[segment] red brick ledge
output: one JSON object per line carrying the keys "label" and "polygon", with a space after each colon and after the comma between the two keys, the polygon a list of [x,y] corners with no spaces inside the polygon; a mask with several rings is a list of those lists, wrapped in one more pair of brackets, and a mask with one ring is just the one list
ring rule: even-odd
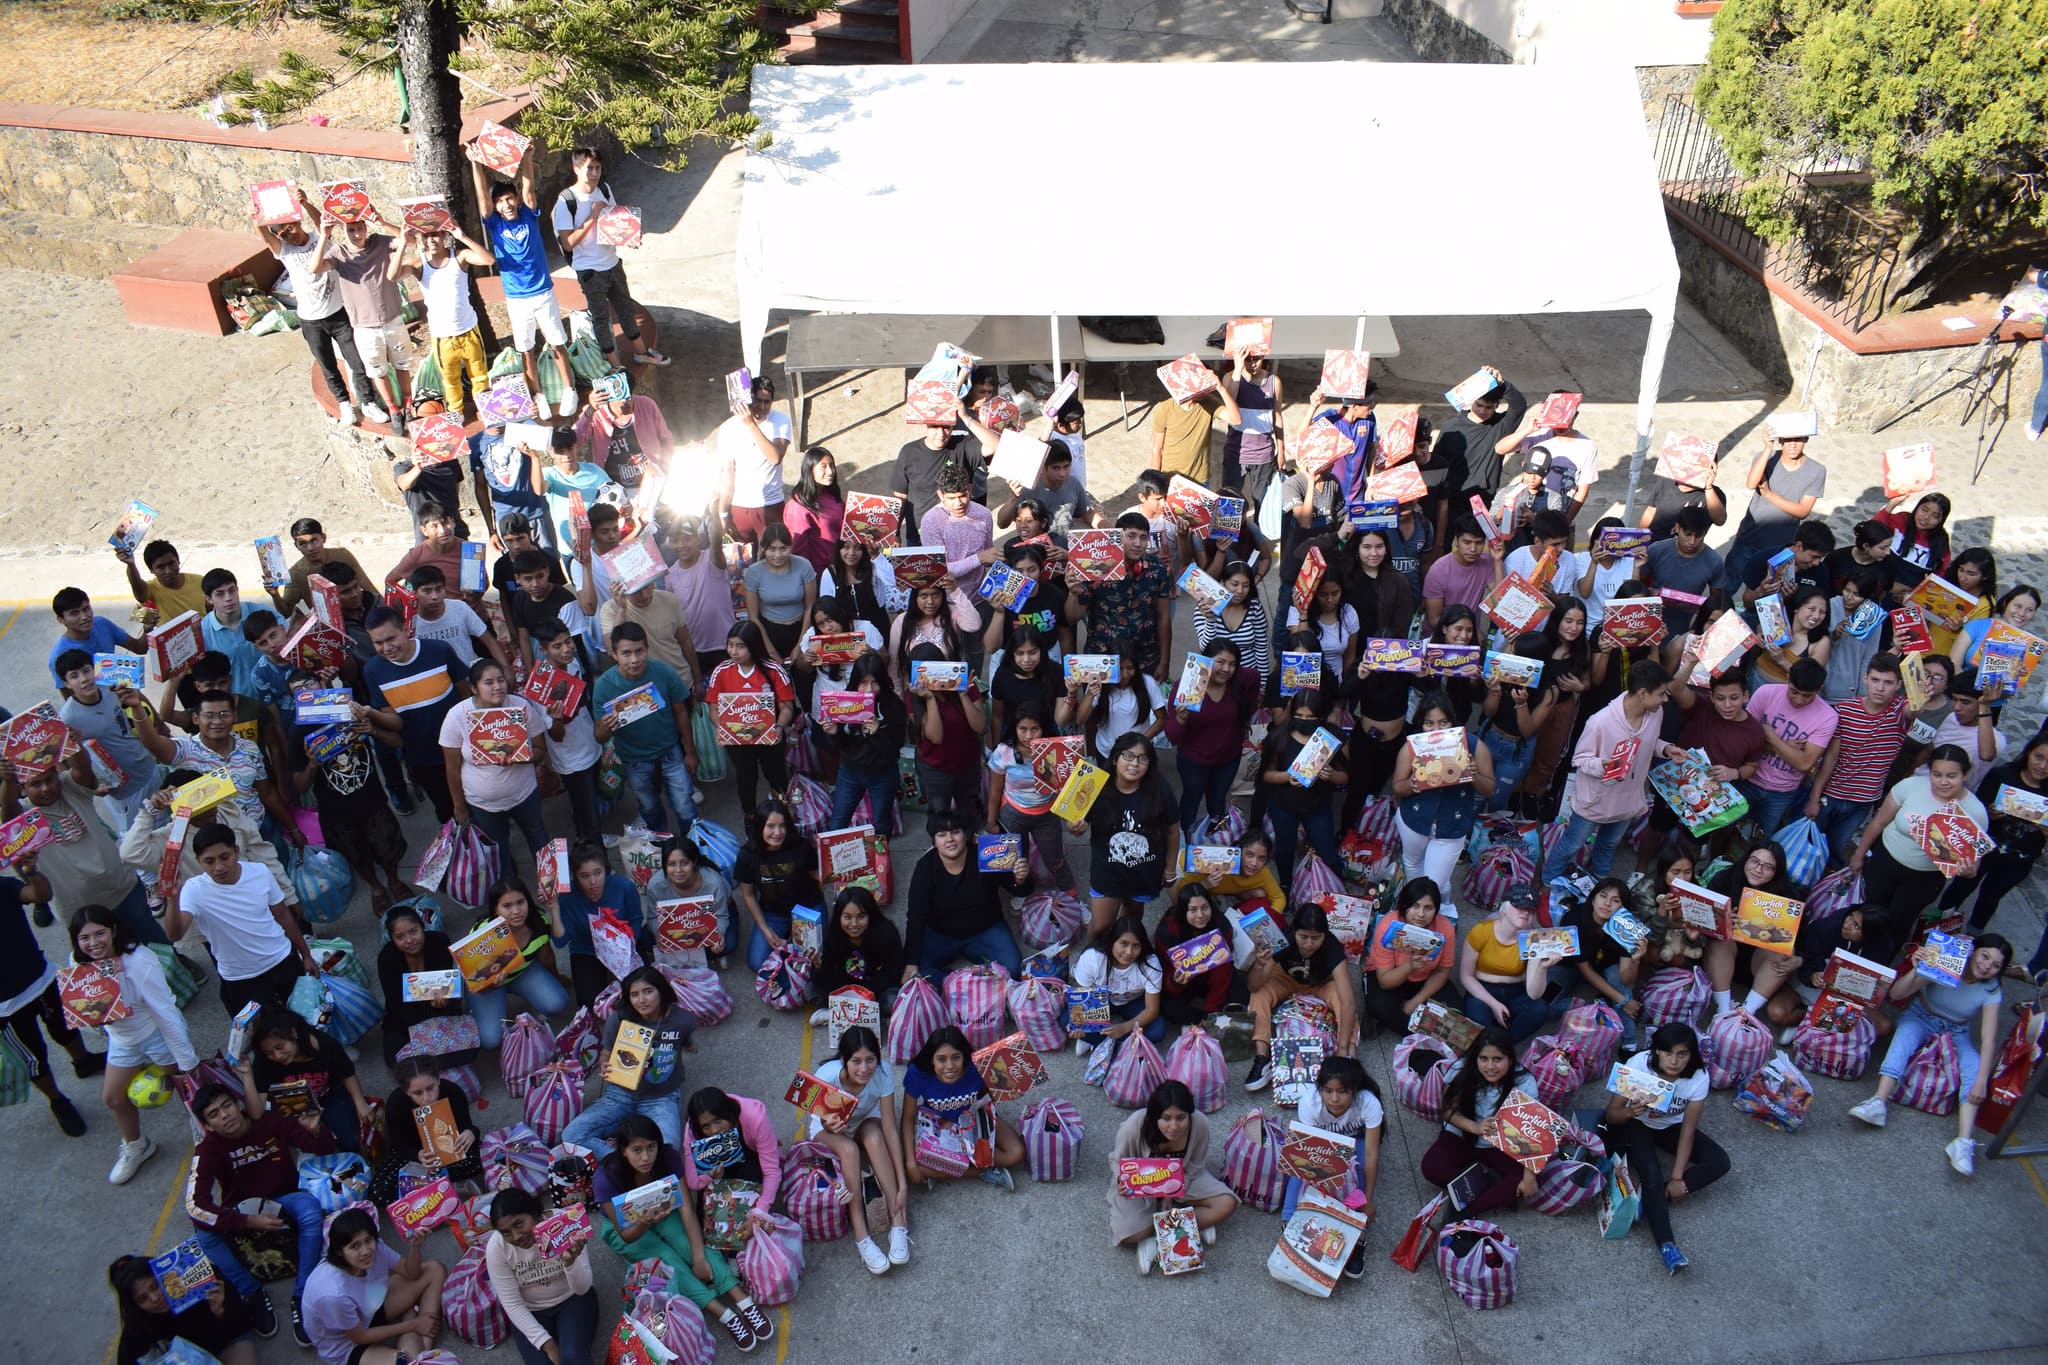
{"label": "red brick ledge", "polygon": [[[1875,355],[1961,347],[1977,344],[1998,313],[1996,304],[1931,308],[1904,315],[1883,317],[1857,332],[1848,329],[1825,311],[1810,295],[1762,271],[1698,224],[1675,203],[1666,199],[1667,217],[1763,284],[1770,293],[1784,301],[1854,355]],[[2042,325],[2008,322],[2000,331],[2001,340],[2041,338]],[[1976,325],[1970,330],[1952,330],[1943,324],[1943,318],[1969,317]]]}
{"label": "red brick ledge", "polygon": [[[155,112],[105,110],[78,106],[0,101],[0,127],[6,127],[187,142],[271,151],[318,154],[405,163],[411,160],[410,139],[400,133],[341,126],[318,126],[301,122],[260,130],[250,126],[221,128],[199,118]],[[485,118],[510,124],[532,101],[522,94],[465,112],[463,123],[463,138],[475,135]]]}

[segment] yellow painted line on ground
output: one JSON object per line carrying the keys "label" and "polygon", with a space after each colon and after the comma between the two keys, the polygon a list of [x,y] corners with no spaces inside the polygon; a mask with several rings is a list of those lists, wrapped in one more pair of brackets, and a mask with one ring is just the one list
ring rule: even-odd
{"label": "yellow painted line on ground", "polygon": [[[776,1365],[784,1365],[789,1352],[792,1329],[789,1306],[785,1305],[778,1309]],[[813,1029],[808,1022],[808,1015],[803,1015],[804,1022],[800,1052],[799,1070],[812,1070],[813,1054]],[[798,1142],[804,1139],[808,1115],[803,1111],[799,1111],[793,1136]]]}
{"label": "yellow painted line on ground", "polygon": [[14,607],[13,611],[3,626],[0,626],[0,640],[4,638],[21,618],[25,611],[28,604],[25,603]]}
{"label": "yellow painted line on ground", "polygon": [[2044,1183],[2042,1176],[2036,1169],[2030,1157],[2020,1156],[2020,1160],[2023,1166],[2027,1171],[2038,1196],[2042,1201],[2044,1205],[2048,1205],[2048,1183]]}
{"label": "yellow painted line on ground", "polygon": [[[146,1246],[145,1255],[155,1255],[167,1226],[174,1212],[180,1205],[180,1195],[186,1183],[187,1168],[194,1155],[189,1149],[179,1165],[176,1176],[164,1200]],[[113,1365],[118,1350],[119,1330],[110,1342],[104,1355],[102,1365]],[[6,628],[0,628],[0,635],[4,635]]]}

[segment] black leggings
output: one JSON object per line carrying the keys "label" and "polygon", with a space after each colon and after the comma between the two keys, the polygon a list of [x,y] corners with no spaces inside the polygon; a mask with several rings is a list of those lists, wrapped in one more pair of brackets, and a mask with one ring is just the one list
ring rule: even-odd
{"label": "black leggings", "polygon": [[[1627,1159],[1640,1185],[1642,1210],[1658,1243],[1674,1241],[1664,1174],[1658,1160],[1658,1151],[1675,1155],[1682,1131],[1682,1122],[1657,1130],[1632,1120],[1604,1127],[1609,1151]],[[1728,1173],[1731,1163],[1725,1151],[1704,1132],[1695,1128],[1690,1162],[1682,1178],[1689,1194],[1696,1194]]]}
{"label": "black leggings", "polygon": [[1881,907],[1880,923],[1873,927],[1868,909],[1865,916],[1866,957],[1887,965],[1910,934],[1921,912],[1933,906],[1942,894],[1947,880],[1938,869],[1921,870],[1905,868],[1892,856],[1881,841],[1875,844],[1865,859],[1865,905]]}
{"label": "black leggings", "polygon": [[758,812],[758,789],[760,779],[765,776],[772,792],[779,796],[787,790],[790,779],[786,748],[779,745],[729,745],[723,746],[735,778],[736,789],[744,818],[750,830]]}

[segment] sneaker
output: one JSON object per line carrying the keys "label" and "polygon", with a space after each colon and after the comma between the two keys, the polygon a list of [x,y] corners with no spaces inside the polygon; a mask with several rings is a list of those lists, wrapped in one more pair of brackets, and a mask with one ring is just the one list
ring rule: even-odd
{"label": "sneaker", "polygon": [[1949,1162],[1954,1170],[1965,1176],[1974,1176],[1976,1143],[1972,1138],[1957,1138],[1948,1143],[1945,1149]]}
{"label": "sneaker", "polygon": [[72,1067],[75,1075],[81,1080],[102,1075],[106,1072],[106,1058],[104,1054],[87,1052],[83,1058],[73,1058]]}
{"label": "sneaker", "polygon": [[1661,1244],[1659,1250],[1662,1261],[1668,1273],[1674,1276],[1689,1265],[1689,1261],[1675,1243],[1667,1241]]}
{"label": "sneaker", "polygon": [[745,1354],[754,1350],[757,1340],[744,1317],[736,1311],[728,1311],[719,1320],[720,1325],[724,1327],[733,1339],[739,1351]]}
{"label": "sneaker", "polygon": [[2029,441],[2037,442],[2041,439],[2046,428],[2029,423],[2026,428],[2026,434]]}
{"label": "sneaker", "polygon": [[1245,1082],[1245,1089],[1255,1092],[1264,1089],[1270,1082],[1270,1060],[1267,1056],[1255,1054]]}
{"label": "sneaker", "polygon": [[867,1270],[872,1274],[879,1275],[885,1273],[889,1268],[891,1263],[889,1259],[871,1237],[863,1237],[856,1242],[856,1248]]}
{"label": "sneaker", "polygon": [[295,1295],[291,1306],[291,1320],[293,1336],[299,1346],[310,1349],[313,1344],[305,1326],[301,1300]]}
{"label": "sneaker", "polygon": [[265,1339],[274,1338],[279,1328],[279,1323],[269,1296],[259,1288],[251,1301],[251,1308],[254,1321],[253,1330],[258,1337]]}
{"label": "sneaker", "polygon": [[748,1326],[757,1341],[765,1342],[773,1338],[775,1329],[772,1321],[750,1297],[740,1301],[739,1310],[744,1316]]}
{"label": "sneaker", "polygon": [[1201,1229],[1201,1237],[1204,1245],[1213,1246],[1216,1240],[1215,1227],[1205,1227]]}
{"label": "sneaker", "polygon": [[2048,967],[2030,968],[2030,980],[2033,985],[2039,988],[2048,989]]}
{"label": "sneaker", "polygon": [[1888,1118],[1886,1101],[1874,1096],[1850,1108],[1849,1115],[1862,1122],[1872,1126],[1881,1128],[1885,1126]]}
{"label": "sneaker", "polygon": [[109,1183],[118,1185],[127,1183],[147,1160],[156,1154],[158,1147],[149,1137],[145,1136],[134,1143],[123,1141],[113,1166],[107,1178]]}
{"label": "sneaker", "polygon": [[211,973],[205,964],[194,956],[182,953],[174,954],[191,976],[196,987],[204,987],[210,979]]}
{"label": "sneaker", "polygon": [[[353,403],[344,401],[339,404],[336,419],[337,423],[344,427],[353,427],[357,424],[358,418],[357,409]],[[310,1341],[302,1344],[310,1345]]]}
{"label": "sneaker", "polygon": [[1136,1249],[1136,1258],[1138,1273],[1142,1276],[1148,1276],[1157,1262],[1158,1253],[1156,1236],[1140,1239]]}
{"label": "sneaker", "polygon": [[830,1013],[828,1009],[821,1008],[813,1012],[808,1021],[810,1027],[820,1027],[829,1023]]}
{"label": "sneaker", "polygon": [[403,410],[394,410],[390,416],[390,427],[394,435],[403,437],[408,435],[408,427],[406,415]]}
{"label": "sneaker", "polygon": [[1787,1026],[1780,1031],[1777,1038],[1778,1044],[1782,1047],[1791,1046],[1799,1027],[1798,1023]]}
{"label": "sneaker", "polygon": [[1366,1269],[1366,1251],[1362,1238],[1352,1252],[1343,1269],[1343,1275],[1347,1278],[1355,1280],[1363,1277]]}
{"label": "sneaker", "polygon": [[39,928],[48,928],[53,926],[55,922],[53,911],[47,902],[39,902],[34,905],[31,912],[32,923]]}
{"label": "sneaker", "polygon": [[1014,1179],[1009,1170],[999,1167],[991,1167],[981,1173],[980,1178],[983,1182],[1014,1192]]}
{"label": "sneaker", "polygon": [[907,1264],[910,1258],[910,1239],[906,1228],[899,1226],[890,1228],[888,1255],[889,1262],[894,1265]]}
{"label": "sneaker", "polygon": [[363,416],[369,423],[380,425],[388,424],[390,415],[380,404],[374,401],[368,401],[363,406]]}
{"label": "sneaker", "polygon": [[1092,1050],[1090,1042],[1086,1039],[1075,1039],[1074,1050],[1077,1056],[1087,1057]]}
{"label": "sneaker", "polygon": [[634,363],[657,366],[666,366],[671,364],[671,359],[664,353],[654,350],[636,352],[632,358]]}
{"label": "sneaker", "polygon": [[50,1101],[51,1111],[62,1132],[69,1137],[82,1137],[87,1131],[84,1119],[71,1101],[61,1095]]}

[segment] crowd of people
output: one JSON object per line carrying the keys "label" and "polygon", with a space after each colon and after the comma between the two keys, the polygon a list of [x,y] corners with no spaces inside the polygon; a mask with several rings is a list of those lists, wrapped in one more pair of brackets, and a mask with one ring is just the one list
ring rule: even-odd
{"label": "crowd of people", "polygon": [[[774,1327],[710,1232],[735,1181],[774,1207],[787,1159],[762,1100],[684,1083],[702,1022],[678,996],[676,969],[773,976],[799,957],[815,1025],[835,990],[864,988],[885,1026],[844,1028],[820,1077],[856,1101],[846,1116],[813,1118],[867,1270],[908,1263],[913,1192],[961,1174],[1009,1189],[1026,1148],[952,1024],[935,1028],[897,1075],[883,1044],[901,992],[971,962],[1027,973],[1018,904],[1046,892],[1071,918],[1030,937],[1036,965],[1108,996],[1112,1052],[1243,1011],[1252,1021],[1247,1090],[1271,1084],[1277,1017],[1325,1012],[1331,1049],[1298,1103],[1302,1120],[1355,1139],[1354,1205],[1374,1212],[1384,1109],[1358,1043],[1445,1004],[1477,1026],[1445,1078],[1441,1132],[1421,1171],[1484,1213],[1530,1199],[1535,1176],[1495,1147],[1500,1107],[1528,1081],[1530,1045],[1584,1001],[1612,1008],[1636,1069],[1660,1074],[1679,1102],[1659,1111],[1615,1094],[1584,1122],[1637,1177],[1663,1267],[1682,1269],[1670,1209],[1729,1173],[1728,1154],[1701,1129],[1710,1018],[1743,1015],[1789,1041],[1839,947],[1900,970],[1870,1017],[1888,1039],[1877,1094],[1851,1112],[1875,1125],[1918,1050],[1946,1037],[1960,1058],[1954,1167],[1968,1175],[2005,976],[2048,977],[2048,938],[2021,969],[1992,923],[2042,854],[2048,733],[2015,744],[1999,720],[2023,676],[1995,646],[2027,629],[2041,593],[2001,579],[1989,547],[1952,545],[1940,492],[1881,508],[1843,544],[1814,512],[1827,470],[1796,436],[1733,459],[1752,495],[1730,542],[1722,488],[1655,478],[1637,523],[1578,524],[1598,466],[1568,417],[1554,429],[1499,371],[1407,445],[1373,393],[1312,393],[1290,413],[1266,358],[1233,350],[1208,395],[1156,405],[1152,458],[1125,510],[1091,492],[1077,399],[1028,424],[982,368],[887,470],[885,516],[860,508],[828,449],[795,450],[771,380],[753,377],[712,442],[714,469],[685,468],[650,397],[575,396],[530,173],[479,184],[488,238],[321,218],[267,231],[306,304],[332,279],[387,416],[433,402],[467,416],[460,374],[488,383],[462,270],[501,270],[529,391],[542,394],[541,339],[572,396],[524,422],[486,423],[459,460],[401,462],[419,543],[379,575],[308,515],[289,526],[293,558],[252,603],[226,568],[192,574],[166,539],[118,549],[144,630],[195,612],[203,648],[151,694],[108,662],[150,646],[75,588],[54,596],[53,711],[78,744],[12,760],[0,807],[41,814],[50,834],[0,879],[0,1011],[66,1135],[88,1126],[51,1074],[45,1032],[101,1090],[121,1140],[109,1180],[124,1183],[154,1155],[130,1088],[152,1066],[178,1077],[200,1133],[185,1209],[219,1284],[177,1313],[140,1257],[114,1262],[124,1365],[175,1335],[242,1365],[279,1322],[249,1259],[265,1241],[283,1244],[294,1334],[330,1365],[401,1363],[445,1339],[446,1268],[380,1234],[376,1212],[434,1173],[474,1188],[486,1176],[463,1067],[510,1055],[509,1014],[602,1020],[601,1052],[636,1024],[647,1058],[633,1085],[599,1080],[562,1136],[594,1161],[590,1235],[538,1243],[548,1204],[516,1188],[496,1195],[481,1246],[525,1361],[588,1362],[599,1330],[590,1241],[631,1262],[647,1257],[745,1352]],[[1211,1240],[1240,1198],[1207,1170],[1208,1120],[1182,1082],[1166,1080],[1116,1133],[1116,1156],[1182,1157],[1196,1225]],[[1748,949],[1687,919],[1687,889],[1804,897],[1825,877],[1852,888],[1840,913],[1804,915],[1788,952]],[[597,154],[579,151],[553,223],[592,300],[610,299],[635,364],[666,363],[638,339],[618,258],[585,229],[608,199]],[[355,952],[375,953],[390,1096],[375,1097],[303,988]],[[406,816],[495,849],[497,879],[468,897],[411,885]],[[318,844],[344,862],[367,896],[377,941],[320,939],[301,876]],[[522,967],[458,998],[409,999],[411,975],[453,969],[452,941],[495,921]],[[299,1155],[374,1155],[367,1210],[329,1217],[300,1185]],[[98,965],[130,1008],[94,1052],[59,996],[58,967]],[[1671,763],[1741,797],[1742,815],[1701,836],[1649,776]],[[416,251],[441,391],[421,391],[392,299]],[[179,1005],[210,974],[242,1050],[210,1066]],[[1956,985],[1921,973],[1908,956],[1931,927],[1975,940]],[[1152,1268],[1152,1201],[1110,1190],[1112,1238]],[[989,477],[1003,430],[1037,428],[1047,453],[1028,484]],[[700,948],[658,942],[659,904],[707,903],[717,928]],[[1708,993],[1686,1017],[1646,1018],[1654,982],[1700,966]],[[865,824],[881,834],[851,873],[820,864],[818,836]],[[684,1193],[660,1218],[633,1222],[610,1202],[674,1175]],[[635,876],[615,838],[629,808],[660,866]],[[1975,600],[1948,613],[1902,610],[1933,577]],[[1228,949],[1185,977],[1170,950],[1219,929]],[[729,774],[744,828],[726,832],[699,812]],[[473,1021],[460,1054],[422,1051],[419,1028]],[[436,1153],[411,1115],[445,1100],[453,1145]],[[1579,931],[1573,951],[1527,954],[1525,935],[1553,923]],[[888,835],[917,836],[898,920]],[[641,493],[711,475],[702,511]],[[1929,844],[1933,815],[1965,820],[1983,845]],[[49,962],[30,926],[57,915],[71,962]],[[1023,601],[991,602],[992,568],[1029,580]],[[1648,929],[1631,947],[1604,930],[1624,906]],[[1020,841],[1003,870],[983,870],[987,835]],[[1395,507],[1375,491],[1404,462],[1416,476]],[[463,519],[462,460],[482,527]],[[220,778],[200,810],[173,798]]]}

